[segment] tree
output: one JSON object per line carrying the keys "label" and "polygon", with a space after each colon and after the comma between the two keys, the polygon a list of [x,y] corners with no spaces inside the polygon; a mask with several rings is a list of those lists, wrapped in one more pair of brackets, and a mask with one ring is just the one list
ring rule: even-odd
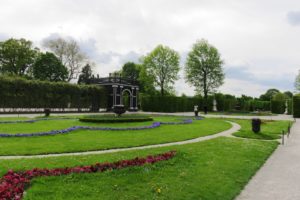
{"label": "tree", "polygon": [[165,96],[165,91],[172,91],[174,82],[179,79],[178,74],[180,68],[179,67],[179,58],[180,60],[179,54],[175,51],[166,46],[160,45],[159,45],[143,59],[143,64],[146,70],[147,74],[153,77],[154,83],[156,87],[157,85],[160,89],[161,96]]}
{"label": "tree", "polygon": [[0,73],[6,73],[20,76],[25,75],[26,71],[31,67],[34,62],[39,50],[37,48],[33,48],[32,46],[32,42],[24,39],[14,39],[12,38],[3,42],[0,42]]}
{"label": "tree", "polygon": [[293,93],[289,91],[285,91],[284,94],[290,99],[294,98],[293,97]]}
{"label": "tree", "polygon": [[93,74],[91,66],[88,64],[86,64],[82,69],[80,76],[79,74],[78,84],[89,84]]}
{"label": "tree", "polygon": [[208,94],[213,92],[216,89],[222,85],[224,81],[223,62],[219,53],[217,49],[206,41],[207,40],[201,39],[203,40],[198,41],[193,45],[192,49],[189,53],[185,65],[185,77],[187,82],[191,85],[195,87],[196,92],[204,94],[204,101],[205,99],[204,107],[207,107]]}
{"label": "tree", "polygon": [[296,77],[295,83],[295,87],[298,92],[300,92],[300,71],[299,69],[298,75]]}
{"label": "tree", "polygon": [[87,60],[87,56],[81,51],[79,46],[76,41],[72,39],[68,39],[68,40],[61,38],[57,38],[59,39],[54,39],[45,41],[44,44],[45,47],[53,52],[68,69],[68,76],[67,81],[72,81],[70,80],[75,79],[80,72],[80,70],[83,64]]}
{"label": "tree", "polygon": [[272,98],[272,100],[279,101],[284,101],[284,102],[289,98],[286,94],[282,93],[278,92],[280,93],[276,93]]}
{"label": "tree", "polygon": [[155,88],[154,83],[154,77],[149,75],[147,72],[146,67],[145,69],[144,65],[138,65],[140,71],[138,80],[139,84],[139,90],[141,93],[145,93],[149,95],[157,95],[158,92],[157,91]]}
{"label": "tree", "polygon": [[138,65],[132,62],[128,62],[124,64],[121,71],[122,77],[133,80],[138,80],[139,78],[140,70]]}
{"label": "tree", "polygon": [[64,81],[67,79],[68,73],[67,69],[61,62],[53,53],[47,52],[45,53],[41,53],[37,59],[36,60],[32,68],[32,74],[34,78],[41,80],[53,81],[54,82],[60,81]]}
{"label": "tree", "polygon": [[261,100],[266,101],[270,101],[273,97],[275,95],[281,92],[277,89],[272,88],[272,89],[267,90],[266,93],[261,95],[260,98]]}

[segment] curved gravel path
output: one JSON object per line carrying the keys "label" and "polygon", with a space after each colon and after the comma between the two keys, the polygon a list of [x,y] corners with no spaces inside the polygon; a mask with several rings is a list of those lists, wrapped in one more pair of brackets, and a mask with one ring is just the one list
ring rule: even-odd
{"label": "curved gravel path", "polygon": [[92,151],[82,152],[65,153],[55,154],[33,155],[15,156],[0,156],[0,160],[16,159],[37,158],[53,157],[66,156],[87,155],[103,154],[110,153],[128,151],[133,150],[137,150],[154,148],[170,146],[177,145],[182,145],[186,144],[195,143],[215,138],[222,136],[233,137],[232,134],[233,133],[239,130],[240,130],[241,126],[238,124],[233,122],[227,121],[229,123],[233,126],[229,129],[216,134],[205,136],[183,141],[166,143],[162,144],[149,145],[145,146],[133,147],[125,148],[121,148],[105,150]]}

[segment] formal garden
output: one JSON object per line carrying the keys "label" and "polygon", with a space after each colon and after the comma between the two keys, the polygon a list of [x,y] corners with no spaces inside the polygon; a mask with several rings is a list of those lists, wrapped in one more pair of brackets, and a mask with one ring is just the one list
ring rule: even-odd
{"label": "formal garden", "polygon": [[[46,46],[50,52],[42,52],[32,47],[32,43],[23,39],[10,39],[0,43],[0,177],[0,200],[37,199],[181,199],[234,199],[270,156],[289,134],[295,118],[300,116],[300,96],[287,91],[283,92],[271,88],[259,97],[242,96],[238,97],[216,91],[224,82],[223,62],[217,49],[205,40],[196,41],[187,57],[185,69],[186,82],[195,88],[196,92],[194,96],[178,95],[174,92],[174,81],[178,80],[179,64],[179,54],[167,46],[159,45],[142,59],[142,63],[126,63],[120,71],[111,73],[107,78],[93,74],[90,64],[85,65],[80,72],[64,59],[70,58],[69,52],[57,52],[56,46],[76,44],[62,39],[47,41]],[[13,49],[20,49],[31,57],[25,60]],[[84,57],[79,50],[73,63]],[[11,56],[26,63],[11,63]],[[79,76],[77,84],[67,82],[75,79],[76,71]]]}
{"label": "formal garden", "polygon": [[[15,199],[22,198],[27,199],[158,199],[231,199],[235,197],[280,143],[276,139],[280,138],[282,129],[286,132],[292,121],[262,121],[261,133],[253,133],[250,120],[232,119],[228,121],[224,119],[214,119],[202,117],[188,117],[178,116],[125,114],[119,118],[132,119],[145,119],[145,122],[120,122],[94,121],[88,122],[84,119],[115,119],[116,117],[110,114],[100,115],[82,115],[27,118],[14,118],[8,117],[0,119],[0,140],[1,144],[0,157],[0,172],[2,176],[0,187],[0,196]],[[188,141],[192,139],[216,135],[223,131],[232,129],[231,121],[241,127],[230,137],[217,137],[207,141],[187,143],[186,144],[147,148],[152,145],[165,144],[181,141]],[[147,147],[139,149],[130,150],[130,147]],[[117,152],[108,152],[113,148]],[[80,155],[80,152],[89,153]],[[245,138],[256,138],[256,140]]]}

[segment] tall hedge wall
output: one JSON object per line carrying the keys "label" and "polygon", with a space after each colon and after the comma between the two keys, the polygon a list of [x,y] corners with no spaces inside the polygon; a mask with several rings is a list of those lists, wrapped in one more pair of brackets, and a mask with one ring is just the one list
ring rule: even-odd
{"label": "tall hedge wall", "polygon": [[[159,96],[142,96],[141,95],[140,100],[141,107],[143,111],[158,112],[188,112],[193,111],[194,107],[194,105],[198,105],[200,110],[201,108],[202,110],[203,103],[203,99],[200,97],[185,97],[167,96],[163,97]],[[209,103],[209,110],[212,110],[212,103]]]}
{"label": "tall hedge wall", "polygon": [[293,116],[296,118],[300,118],[300,94],[296,95],[294,95],[293,98]]}
{"label": "tall hedge wall", "polygon": [[104,105],[106,96],[103,88],[96,86],[77,85],[73,84],[58,82],[59,83],[41,81],[33,80],[27,80],[22,78],[0,77],[0,108],[69,108],[90,108],[93,110],[97,110]]}
{"label": "tall hedge wall", "polygon": [[277,114],[283,114],[285,111],[285,101],[271,100],[271,112]]}
{"label": "tall hedge wall", "polygon": [[[194,105],[199,105],[199,110],[203,110],[204,105],[204,101],[202,97],[188,97],[184,96],[180,97],[172,96],[167,96],[163,97],[157,96],[151,96],[141,95],[140,98],[141,109],[144,111],[157,112],[189,112],[193,111]],[[241,101],[233,96],[230,95],[216,94],[217,107],[218,111],[225,112],[235,111],[237,110],[245,112],[258,111],[256,110],[265,111],[270,111],[270,101],[250,100],[245,101]],[[208,106],[208,111],[212,111],[213,107],[213,102],[214,96],[209,96],[207,104]]]}

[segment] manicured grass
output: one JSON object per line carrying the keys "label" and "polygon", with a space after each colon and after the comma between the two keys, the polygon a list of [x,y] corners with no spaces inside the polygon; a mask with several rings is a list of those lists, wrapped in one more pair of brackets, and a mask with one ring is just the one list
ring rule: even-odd
{"label": "manicured grass", "polygon": [[[215,115],[226,115],[241,116],[273,116],[277,115],[270,112],[208,112],[208,114]],[[200,114],[205,114],[202,112],[200,112]]]}
{"label": "manicured grass", "polygon": [[129,159],[138,156],[161,153],[170,150],[177,150],[177,154],[173,159],[152,165],[131,168],[102,173],[69,175],[57,177],[50,177],[34,179],[24,198],[27,199],[59,199],[69,200],[78,199],[165,199],[185,199],[189,200],[200,199],[219,199],[223,200],[232,199],[237,195],[274,150],[277,147],[278,143],[274,141],[242,140],[231,138],[220,137],[212,140],[186,145],[168,147],[144,150],[124,152],[101,155],[62,157],[37,159],[7,160],[0,161],[0,174],[4,174],[8,169],[21,170],[31,169],[35,167],[44,168],[52,168],[93,164],[93,163],[107,161],[114,161],[122,159]]}
{"label": "manicured grass", "polygon": [[0,117],[0,122],[3,121],[14,121],[23,120],[27,120],[30,118],[24,117]]}
{"label": "manicured grass", "polygon": [[[192,124],[178,125],[163,125],[157,128],[137,131],[93,131],[83,130],[75,131],[65,135],[45,136],[39,136],[27,138],[0,138],[0,142],[1,146],[0,151],[0,155],[24,155],[43,154],[69,152],[74,152],[107,149],[129,147],[180,141],[213,134],[229,129],[232,126],[227,122],[217,119],[206,119],[204,120],[195,120]],[[42,121],[31,124],[8,124],[0,126],[0,132],[4,132],[9,131],[17,133],[18,132],[33,132],[65,128],[75,125],[84,125],[97,126],[93,123],[82,123],[75,120],[59,120],[55,121]],[[145,122],[143,123],[113,124],[97,125],[100,126],[117,126],[121,127],[128,126],[139,126],[147,124],[151,124],[151,122]],[[178,121],[178,117],[158,117],[153,120],[156,121]]]}
{"label": "manicured grass", "polygon": [[260,133],[256,133],[252,132],[251,120],[229,120],[235,122],[241,125],[241,130],[233,134],[234,136],[246,138],[259,139],[263,139],[268,140],[277,139],[281,138],[281,136],[283,129],[286,133],[288,127],[290,123],[293,123],[290,121],[263,121],[262,125],[261,126],[261,131]]}

